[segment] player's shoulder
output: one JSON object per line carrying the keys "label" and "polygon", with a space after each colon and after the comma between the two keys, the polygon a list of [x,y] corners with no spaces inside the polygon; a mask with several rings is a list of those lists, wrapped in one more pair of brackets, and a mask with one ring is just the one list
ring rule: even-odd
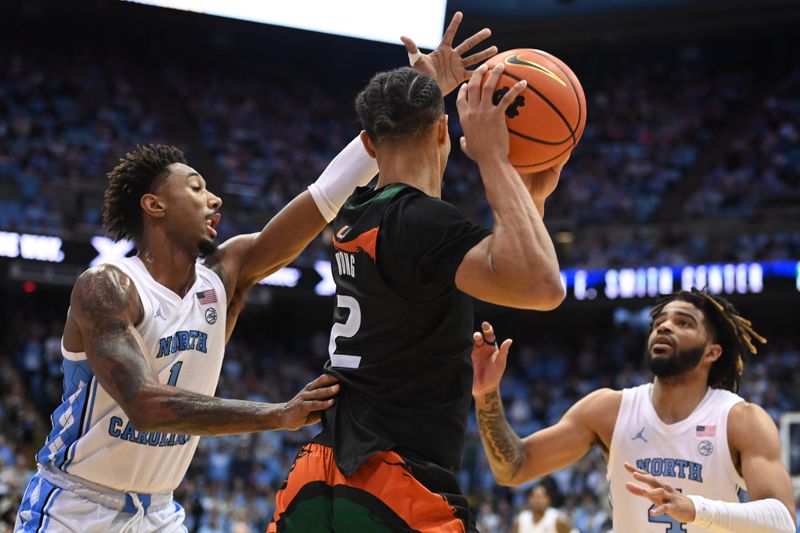
{"label": "player's shoulder", "polygon": [[600,388],[588,394],[584,399],[590,401],[593,405],[607,407],[614,404],[619,405],[622,400],[623,395],[623,391],[609,388]]}
{"label": "player's shoulder", "polygon": [[106,263],[89,268],[80,275],[73,286],[70,302],[70,307],[79,312],[93,313],[122,312],[139,312],[139,296],[135,285],[130,276],[117,266]]}
{"label": "player's shoulder", "polygon": [[78,277],[73,287],[73,292],[78,291],[82,294],[89,293],[105,292],[110,290],[114,290],[119,293],[125,293],[132,289],[135,290],[132,280],[129,275],[116,265],[108,263],[104,263],[87,269]]}
{"label": "player's shoulder", "polygon": [[417,189],[410,187],[407,192],[392,202],[387,211],[387,215],[397,217],[399,222],[413,226],[418,225],[428,226],[446,224],[456,220],[461,220],[465,217],[455,206],[440,198],[432,197]]}
{"label": "player's shoulder", "polygon": [[775,426],[771,417],[764,408],[757,404],[743,400],[732,406],[728,414],[729,426],[733,425],[739,428],[745,428],[748,426],[759,426],[765,424]]}
{"label": "player's shoulder", "polygon": [[600,420],[611,415],[615,419],[619,410],[622,400],[623,395],[622,391],[609,388],[600,388],[588,394],[576,403],[573,410],[576,414],[588,420]]}
{"label": "player's shoulder", "polygon": [[733,449],[740,451],[744,449],[769,448],[779,447],[779,437],[777,427],[771,416],[764,408],[757,404],[745,401],[741,401],[732,406],[728,415],[728,438]]}

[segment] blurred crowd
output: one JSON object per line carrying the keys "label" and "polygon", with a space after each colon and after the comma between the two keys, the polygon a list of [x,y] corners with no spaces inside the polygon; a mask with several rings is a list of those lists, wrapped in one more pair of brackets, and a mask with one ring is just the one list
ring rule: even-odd
{"label": "blurred crowd", "polygon": [[752,214],[756,210],[765,206],[796,206],[800,198],[800,70],[795,70],[782,81],[774,92],[764,100],[753,118],[727,148],[719,162],[705,178],[685,206],[687,212],[693,215],[714,216],[739,216]]}
{"label": "blurred crowd", "polygon": [[136,93],[135,77],[124,61],[114,57],[103,60],[89,51],[65,55],[54,52],[4,52],[0,56],[0,69],[5,73],[0,80],[0,229],[21,230],[59,235],[68,230],[94,232],[101,224],[102,191],[105,187],[105,175],[125,153],[138,143],[164,142],[162,120],[147,104],[147,99]]}
{"label": "blurred crowd", "polygon": [[[0,67],[6,74],[0,82],[0,229],[52,233],[102,234],[101,209],[105,173],[136,143],[169,142],[177,130],[188,154],[202,154],[213,167],[200,169],[225,201],[220,238],[257,230],[322,171],[330,160],[358,131],[353,108],[354,80],[334,80],[324,85],[286,72],[263,77],[250,72],[200,69],[188,65],[163,67],[154,74],[125,56],[77,50],[66,53],[25,50],[0,54]],[[547,220],[566,221],[579,237],[559,250],[564,268],[617,262],[631,265],[717,260],[716,247],[733,260],[750,253],[737,242],[724,243],[703,233],[690,235],[660,229],[659,223],[677,223],[672,216],[662,220],[653,217],[705,156],[720,158],[687,201],[673,210],[693,217],[720,214],[745,215],[766,207],[791,205],[800,199],[800,70],[787,75],[761,100],[753,100],[756,74],[742,67],[715,67],[712,52],[689,48],[670,62],[642,62],[604,69],[587,68],[582,78],[589,104],[589,118],[583,139],[571,158],[560,187],[547,203]],[[480,224],[493,224],[475,164],[466,158],[455,142],[445,179],[444,196]],[[632,222],[651,223],[652,235],[620,234],[610,230],[598,238],[580,238],[581,228]],[[792,256],[796,250],[797,234],[781,237],[756,234],[747,238],[772,241],[769,254]],[[743,109],[753,116],[730,145],[713,147],[716,137],[733,121],[739,119]],[[304,256],[316,259],[327,254],[325,239],[311,245]],[[451,111],[452,137],[461,135],[456,113]]]}
{"label": "blurred crowd", "polygon": [[[527,434],[555,422],[579,398],[599,387],[629,387],[651,379],[642,365],[647,321],[627,319],[609,328],[584,331],[579,338],[556,332],[516,339],[502,391],[509,420],[518,434]],[[263,532],[274,510],[274,494],[286,475],[300,445],[316,433],[318,425],[295,432],[267,432],[245,436],[202,438],[187,477],[174,496],[186,508],[188,531],[204,533]],[[49,431],[48,415],[59,402],[62,389],[60,345],[61,322],[45,323],[33,313],[19,313],[9,320],[0,355],[0,469],[0,524],[12,522],[25,484],[33,472],[35,454]],[[328,331],[286,338],[267,338],[255,328],[241,329],[228,346],[217,395],[258,401],[283,401],[293,396],[303,385],[319,373],[327,356]],[[790,332],[766,333],[771,342],[746,367],[742,396],[761,405],[775,418],[800,406],[800,375],[794,371],[800,363],[800,350]],[[509,533],[514,515],[524,507],[530,484],[516,489],[500,487],[494,481],[483,452],[474,421],[471,417],[459,480],[477,514],[482,533]],[[580,533],[605,533],[610,526],[605,462],[599,452],[593,451],[572,467],[556,473],[552,478],[563,497],[559,504]],[[791,451],[800,458],[800,449]]]}

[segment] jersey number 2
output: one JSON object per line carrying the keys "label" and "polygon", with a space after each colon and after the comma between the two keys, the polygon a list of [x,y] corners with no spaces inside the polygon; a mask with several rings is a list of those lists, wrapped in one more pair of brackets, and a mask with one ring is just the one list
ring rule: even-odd
{"label": "jersey number 2", "polygon": [[341,308],[345,308],[349,310],[349,315],[344,323],[334,323],[331,332],[329,347],[329,354],[332,367],[349,368],[354,369],[360,366],[361,356],[334,353],[337,351],[336,338],[350,338],[356,335],[361,326],[361,310],[358,302],[354,297],[343,295],[337,295],[337,307]]}

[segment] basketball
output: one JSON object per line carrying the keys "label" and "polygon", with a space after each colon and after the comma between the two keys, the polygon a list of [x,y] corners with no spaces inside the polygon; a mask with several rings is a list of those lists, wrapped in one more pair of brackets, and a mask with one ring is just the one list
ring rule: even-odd
{"label": "basketball", "polygon": [[498,82],[493,101],[498,102],[511,86],[523,79],[527,81],[527,87],[508,108],[506,115],[510,138],[509,161],[519,171],[525,173],[536,172],[552,167],[567,158],[579,141],[584,130],[587,113],[585,97],[579,80],[566,64],[554,56],[544,51],[532,49],[513,49],[490,58],[485,64],[490,68],[501,62],[505,64],[505,69]]}

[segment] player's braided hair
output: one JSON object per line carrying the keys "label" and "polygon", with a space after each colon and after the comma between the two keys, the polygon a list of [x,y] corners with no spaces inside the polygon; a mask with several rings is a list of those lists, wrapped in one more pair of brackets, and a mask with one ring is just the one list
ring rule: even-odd
{"label": "player's braided hair", "polygon": [[409,67],[404,67],[389,71],[381,72],[375,75],[358,95],[356,99],[355,107],[363,128],[375,144],[385,139],[398,140],[409,138],[418,138],[425,134],[444,111],[443,96],[435,80]]}
{"label": "player's braided hair", "polygon": [[669,302],[676,301],[684,301],[690,303],[703,312],[715,338],[715,342],[722,346],[722,355],[711,367],[708,380],[708,386],[737,392],[741,382],[746,354],[755,355],[757,351],[754,341],[764,344],[768,341],[753,330],[751,321],[741,316],[733,305],[724,298],[711,295],[705,290],[694,289],[690,291],[682,291],[660,298],[650,312],[651,319],[658,315]]}
{"label": "player's braided hair", "polygon": [[109,234],[116,240],[127,238],[138,239],[143,229],[143,216],[139,201],[143,195],[152,192],[158,180],[166,174],[168,166],[173,163],[186,163],[184,155],[177,147],[166,145],[146,145],[137,147],[126,155],[112,171],[107,174],[109,182],[104,194],[103,222]]}

